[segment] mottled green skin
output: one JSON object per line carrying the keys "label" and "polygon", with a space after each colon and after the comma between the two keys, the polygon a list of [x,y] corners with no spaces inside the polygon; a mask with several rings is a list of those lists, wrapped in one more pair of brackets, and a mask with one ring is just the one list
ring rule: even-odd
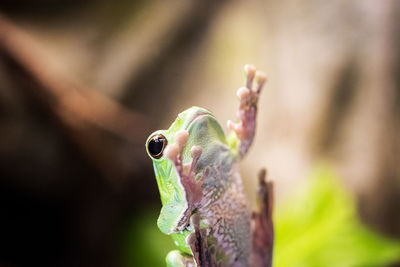
{"label": "mottled green skin", "polygon": [[[196,180],[204,176],[204,181],[201,187],[202,194],[201,201],[195,211],[200,215],[200,227],[207,230],[207,243],[209,247],[214,246],[218,263],[222,266],[248,266],[249,262],[251,247],[250,220],[250,214],[247,201],[244,195],[240,176],[237,169],[238,152],[236,146],[238,137],[234,134],[227,140],[220,125],[209,111],[198,107],[193,107],[177,115],[178,117],[168,130],[155,131],[149,138],[155,134],[161,134],[165,136],[169,144],[174,144],[174,134],[180,130],[187,130],[189,135],[183,151],[183,164],[190,164],[192,160],[190,150],[194,146],[201,146],[202,154],[194,169]],[[194,230],[189,226],[182,230],[176,229],[188,206],[185,188],[181,184],[180,177],[172,161],[163,156],[159,159],[152,158],[156,178],[162,202],[162,208],[157,223],[162,232],[172,236],[179,252],[173,251],[167,257],[168,266],[187,266],[181,258],[190,259],[193,254],[186,239]]]}

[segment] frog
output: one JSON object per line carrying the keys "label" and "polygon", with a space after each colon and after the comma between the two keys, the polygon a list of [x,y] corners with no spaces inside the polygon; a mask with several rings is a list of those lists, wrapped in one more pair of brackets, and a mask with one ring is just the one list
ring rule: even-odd
{"label": "frog", "polygon": [[199,266],[251,266],[252,235],[251,224],[251,209],[243,188],[243,184],[239,170],[239,162],[247,153],[253,141],[255,135],[258,100],[266,79],[266,75],[257,70],[253,65],[248,64],[244,66],[245,77],[245,85],[237,90],[237,95],[240,103],[236,122],[228,120],[227,125],[229,132],[226,136],[223,128],[212,113],[208,110],[200,107],[194,106],[180,113],[168,129],[154,131],[148,138],[146,142],[146,150],[153,163],[153,167],[162,205],[157,225],[161,232],[172,237],[177,248],[166,255],[166,267]]}

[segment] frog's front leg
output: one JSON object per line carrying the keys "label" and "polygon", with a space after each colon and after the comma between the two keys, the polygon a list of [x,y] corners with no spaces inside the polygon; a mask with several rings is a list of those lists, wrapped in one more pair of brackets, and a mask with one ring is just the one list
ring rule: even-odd
{"label": "frog's front leg", "polygon": [[196,266],[203,267],[213,267],[218,266],[216,258],[216,252],[214,246],[209,247],[207,240],[207,232],[211,229],[204,228],[200,228],[200,216],[197,212],[191,216],[191,222],[194,232],[188,236],[187,241],[193,255],[194,262],[196,263]]}
{"label": "frog's front leg", "polygon": [[[255,133],[256,126],[257,104],[261,91],[266,80],[266,76],[262,72],[256,71],[256,68],[252,65],[245,65],[246,81],[246,86],[238,89],[237,94],[240,100],[238,115],[239,122],[235,123],[229,120],[227,124],[229,129],[231,130],[231,134],[229,137],[229,142],[232,148],[237,151],[240,157],[243,157],[247,152],[252,143]],[[255,83],[254,89],[253,88],[253,83]]]}
{"label": "frog's front leg", "polygon": [[173,136],[176,143],[169,145],[165,151],[166,157],[170,159],[173,163],[178,174],[181,184],[184,188],[186,196],[186,200],[188,205],[186,210],[179,223],[176,230],[181,231],[188,225],[190,218],[194,210],[196,210],[199,206],[203,195],[202,190],[202,186],[204,178],[207,174],[207,171],[205,171],[200,179],[196,180],[195,173],[194,171],[197,163],[202,153],[202,150],[200,146],[196,146],[191,147],[192,162],[188,164],[183,164],[183,151],[187,141],[189,134],[186,130],[180,130]]}
{"label": "frog's front leg", "polygon": [[197,266],[195,264],[192,256],[185,254],[177,250],[174,250],[169,252],[166,258],[167,267],[193,267]]}

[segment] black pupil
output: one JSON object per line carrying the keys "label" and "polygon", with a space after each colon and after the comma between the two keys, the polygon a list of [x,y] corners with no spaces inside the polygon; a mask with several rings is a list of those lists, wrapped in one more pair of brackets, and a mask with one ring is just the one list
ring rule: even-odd
{"label": "black pupil", "polygon": [[148,150],[151,155],[155,157],[161,157],[165,144],[166,140],[163,136],[157,135],[158,136],[154,136],[148,145]]}

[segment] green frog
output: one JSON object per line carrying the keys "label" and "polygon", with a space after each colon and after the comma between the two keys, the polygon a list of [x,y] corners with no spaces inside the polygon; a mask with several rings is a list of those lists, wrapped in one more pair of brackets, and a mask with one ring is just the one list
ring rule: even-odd
{"label": "green frog", "polygon": [[238,169],[238,162],[244,157],[252,143],[255,134],[256,124],[257,105],[260,94],[266,79],[263,73],[257,71],[253,65],[245,65],[246,80],[245,86],[240,88],[237,92],[240,103],[237,122],[228,121],[227,125],[230,131],[226,137],[221,126],[211,112],[203,108],[197,107],[192,107],[182,112],[167,130],[158,130],[150,135],[146,143],[146,150],[153,162],[154,170],[162,204],[162,208],[157,223],[160,230],[164,233],[171,236],[176,245],[176,250],[169,252],[166,258],[167,266],[173,267],[184,266],[251,266],[252,239],[251,222],[251,210],[243,189],[242,181]]}

